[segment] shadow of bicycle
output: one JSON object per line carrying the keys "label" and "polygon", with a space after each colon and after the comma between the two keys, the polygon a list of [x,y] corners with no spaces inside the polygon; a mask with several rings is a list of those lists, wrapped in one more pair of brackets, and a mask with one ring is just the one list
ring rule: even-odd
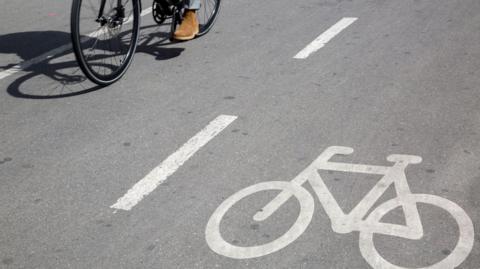
{"label": "shadow of bicycle", "polygon": [[[39,57],[46,52],[62,46],[66,48],[63,52],[42,59],[37,63],[26,68],[22,68],[22,72],[26,72],[26,74],[14,80],[7,88],[7,93],[14,97],[30,99],[50,99],[72,97],[96,91],[102,88],[90,82],[83,74],[77,64],[70,45],[70,34],[65,32],[55,31],[45,31],[41,32],[28,32],[0,35],[0,54],[15,54],[26,61]],[[170,45],[168,27],[155,25],[149,25],[141,28],[137,49],[137,53],[144,53],[154,56],[156,60],[167,60],[177,57],[183,52],[184,48],[170,47],[164,47]],[[11,68],[15,68],[16,64],[8,64],[4,66],[0,66],[0,71],[7,70]]]}

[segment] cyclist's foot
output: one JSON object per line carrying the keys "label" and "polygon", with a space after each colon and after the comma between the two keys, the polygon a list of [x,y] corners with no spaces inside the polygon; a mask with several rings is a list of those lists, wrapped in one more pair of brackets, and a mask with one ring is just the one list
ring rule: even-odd
{"label": "cyclist's foot", "polygon": [[186,10],[184,14],[184,17],[182,22],[178,29],[175,31],[174,35],[174,39],[182,41],[190,40],[194,38],[199,32],[199,24],[197,19],[195,10]]}

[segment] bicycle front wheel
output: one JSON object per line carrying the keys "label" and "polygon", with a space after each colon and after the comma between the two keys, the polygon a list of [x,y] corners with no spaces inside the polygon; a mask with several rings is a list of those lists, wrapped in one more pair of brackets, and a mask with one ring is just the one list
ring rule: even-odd
{"label": "bicycle front wheel", "polygon": [[[102,0],[98,1],[84,0],[73,0],[71,14],[71,35],[73,48],[78,64],[86,76],[93,82],[101,86],[105,86],[115,82],[123,76],[131,63],[136,49],[139,31],[140,21],[140,7],[139,0]],[[103,13],[100,11],[103,7]]]}
{"label": "bicycle front wheel", "polygon": [[197,16],[199,23],[199,32],[196,36],[201,36],[207,33],[212,27],[215,22],[219,12],[220,8],[220,1],[222,0],[201,0],[201,6],[200,8],[197,12]]}
{"label": "bicycle front wheel", "polygon": [[[256,184],[241,190],[228,198],[218,207],[209,220],[206,227],[205,234],[207,243],[212,250],[218,254],[235,259],[245,259],[261,257],[277,251],[285,247],[294,241],[303,234],[305,230],[311,221],[314,210],[314,202],[313,198],[306,189],[294,183],[279,181],[271,181]],[[227,211],[239,201],[253,194],[263,191],[269,191],[272,190],[288,191],[291,195],[297,199],[300,205],[300,212],[297,219],[290,229],[277,239],[265,244],[253,246],[236,246],[226,241],[222,236],[220,230],[220,225]]]}

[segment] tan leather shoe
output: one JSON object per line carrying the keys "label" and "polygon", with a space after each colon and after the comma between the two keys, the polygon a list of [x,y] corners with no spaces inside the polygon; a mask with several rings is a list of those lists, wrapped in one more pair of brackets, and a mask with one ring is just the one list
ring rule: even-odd
{"label": "tan leather shoe", "polygon": [[174,39],[182,41],[190,40],[194,38],[199,31],[199,24],[197,19],[195,10],[186,10],[184,14],[184,17],[182,22],[174,34]]}

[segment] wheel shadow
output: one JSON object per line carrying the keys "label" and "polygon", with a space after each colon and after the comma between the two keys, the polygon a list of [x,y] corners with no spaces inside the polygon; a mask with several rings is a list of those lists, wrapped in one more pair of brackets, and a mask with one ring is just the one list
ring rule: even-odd
{"label": "wheel shadow", "polygon": [[[7,88],[7,93],[12,96],[17,98],[34,99],[51,99],[72,97],[85,94],[96,91],[103,88],[92,83],[84,76],[77,63],[70,45],[70,33],[58,31],[40,31],[36,32],[26,32],[0,35],[0,54],[15,54],[24,61],[28,61],[37,57],[41,57],[44,53],[62,46],[69,47],[64,51],[55,55],[51,55],[26,68],[22,68],[21,72],[26,72],[26,74],[14,80]],[[173,44],[169,39],[169,32],[161,26],[155,25],[141,27],[137,49],[136,53],[143,53],[154,56],[156,60],[162,61],[178,57],[184,50],[184,48],[172,47],[167,46]],[[0,67],[0,71],[8,70],[17,66],[16,64],[7,64]]]}

